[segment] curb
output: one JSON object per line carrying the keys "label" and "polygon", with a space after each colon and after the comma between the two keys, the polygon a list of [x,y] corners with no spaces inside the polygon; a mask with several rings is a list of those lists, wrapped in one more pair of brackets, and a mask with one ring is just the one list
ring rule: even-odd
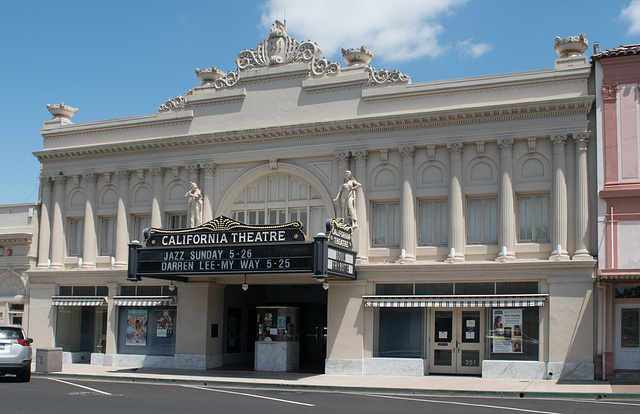
{"label": "curb", "polygon": [[31,377],[58,379],[69,379],[126,383],[185,385],[192,385],[226,388],[302,391],[355,393],[362,394],[383,394],[406,395],[435,396],[491,397],[521,399],[525,398],[536,399],[562,398],[567,399],[600,400],[619,400],[640,399],[640,393],[607,393],[581,392],[542,392],[538,391],[534,392],[503,391],[491,390],[461,390],[379,387],[302,384],[287,382],[267,382],[233,381],[216,379],[170,378],[144,377],[57,373],[47,373],[33,372]]}

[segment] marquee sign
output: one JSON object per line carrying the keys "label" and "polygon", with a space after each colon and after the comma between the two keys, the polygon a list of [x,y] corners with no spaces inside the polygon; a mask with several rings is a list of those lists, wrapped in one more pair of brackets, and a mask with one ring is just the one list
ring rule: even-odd
{"label": "marquee sign", "polygon": [[226,217],[219,217],[196,228],[168,230],[157,228],[152,228],[146,231],[144,245],[133,243],[129,245],[129,259],[128,280],[139,280],[144,277],[187,281],[187,276],[219,274],[289,273],[305,273],[317,275],[335,275],[355,278],[355,253],[341,247],[328,247],[326,236],[310,242],[303,232],[301,223],[297,221],[279,225],[248,225]]}
{"label": "marquee sign", "polygon": [[168,230],[157,228],[150,228],[148,237],[145,241],[145,247],[173,247],[196,246],[227,245],[273,243],[296,242],[308,241],[302,230],[302,224],[298,221],[277,225],[249,225],[224,216],[220,216],[198,227],[185,229]]}
{"label": "marquee sign", "polygon": [[342,248],[351,249],[353,248],[352,238],[353,234],[353,228],[344,222],[343,217],[338,220],[334,219],[327,220],[326,224],[326,228],[328,233],[328,240],[331,244],[342,247]]}

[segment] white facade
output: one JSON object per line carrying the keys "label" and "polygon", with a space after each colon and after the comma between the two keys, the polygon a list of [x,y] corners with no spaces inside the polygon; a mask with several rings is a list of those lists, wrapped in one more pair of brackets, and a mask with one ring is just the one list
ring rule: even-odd
{"label": "white facade", "polygon": [[0,207],[0,324],[18,324],[23,325],[25,332],[29,333],[28,319],[29,305],[28,278],[27,271],[35,268],[37,252],[36,251],[37,245],[34,241],[38,234],[38,205],[32,203],[5,205]]}
{"label": "white facade", "polygon": [[[251,358],[254,307],[264,305],[300,306],[303,330],[317,342],[301,351],[301,358],[321,359],[326,373],[422,375],[439,372],[481,374],[486,377],[543,378],[593,378],[593,301],[595,234],[589,232],[589,215],[595,201],[588,185],[595,177],[593,142],[589,140],[589,118],[593,100],[588,87],[590,68],[583,56],[560,57],[554,69],[415,84],[404,74],[369,67],[372,54],[363,48],[346,52],[365,57],[344,67],[322,58],[316,44],[292,40],[278,23],[268,38],[256,48],[239,53],[237,71],[222,74],[215,67],[197,72],[202,84],[160,106],[158,114],[77,124],[69,120],[73,107],[55,106],[68,112],[44,123],[43,150],[35,153],[42,165],[42,208],[37,270],[30,271],[32,336],[42,343],[66,347],[67,359],[90,358],[92,363],[210,368]],[[361,185],[356,200],[358,223],[355,245],[358,254],[357,281],[331,279],[326,292],[308,275],[247,276],[250,290],[241,292],[242,276],[214,274],[177,283],[177,299],[172,299],[166,281],[143,279],[135,288],[126,280],[127,242],[140,238],[143,227],[185,227],[187,208],[185,195],[192,181],[203,191],[203,221],[222,215],[249,223],[279,223],[300,219],[310,237],[323,230],[323,221],[338,214],[333,201],[347,169]],[[141,346],[125,340],[126,322],[138,309],[142,318],[169,309],[177,319],[173,344],[148,337]],[[61,335],[66,326],[90,325],[92,340],[87,343]],[[157,290],[153,297],[162,305],[127,306],[129,296],[142,296],[145,285]],[[492,320],[501,313],[512,325],[493,329]],[[100,298],[98,306],[86,306],[92,296]],[[389,337],[395,328],[401,328],[398,340]]]}

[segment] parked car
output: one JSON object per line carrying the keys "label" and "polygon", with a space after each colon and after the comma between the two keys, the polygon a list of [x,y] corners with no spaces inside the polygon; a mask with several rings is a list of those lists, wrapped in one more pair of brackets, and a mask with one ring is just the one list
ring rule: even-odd
{"label": "parked car", "polygon": [[32,339],[26,337],[24,331],[20,325],[14,325],[0,324],[0,375],[15,374],[19,381],[26,382],[30,381],[31,372],[32,352],[31,347]]}

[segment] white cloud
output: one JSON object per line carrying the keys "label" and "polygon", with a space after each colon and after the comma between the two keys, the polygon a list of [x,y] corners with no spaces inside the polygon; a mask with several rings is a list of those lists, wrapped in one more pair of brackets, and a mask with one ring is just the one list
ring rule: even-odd
{"label": "white cloud", "polygon": [[442,44],[440,38],[445,29],[439,19],[453,12],[455,8],[463,5],[470,0],[397,0],[393,2],[374,0],[334,0],[312,1],[290,0],[266,0],[261,24],[268,29],[275,20],[282,21],[286,15],[288,34],[300,41],[311,40],[317,43],[323,51],[324,56],[335,58],[341,56],[340,49],[358,47],[364,44],[383,62],[395,62],[412,60],[422,57],[438,57],[449,47]]}
{"label": "white cloud", "polygon": [[478,58],[489,52],[493,49],[493,45],[486,43],[481,42],[477,43],[473,43],[473,39],[470,38],[463,41],[459,41],[457,45],[457,49],[459,54],[465,56],[469,56],[472,58]]}
{"label": "white cloud", "polygon": [[632,0],[629,5],[621,10],[620,16],[623,20],[627,20],[629,22],[630,26],[628,30],[628,34],[631,35],[640,34],[640,0]]}

